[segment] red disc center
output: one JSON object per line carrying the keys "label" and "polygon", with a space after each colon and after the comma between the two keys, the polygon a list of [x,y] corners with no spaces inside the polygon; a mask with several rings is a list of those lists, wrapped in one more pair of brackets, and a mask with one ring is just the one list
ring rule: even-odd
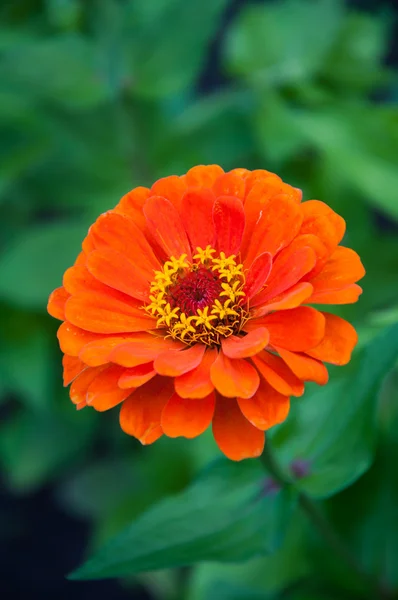
{"label": "red disc center", "polygon": [[195,315],[198,309],[203,309],[207,306],[211,306],[218,297],[222,290],[220,281],[217,275],[205,267],[199,267],[196,271],[192,271],[181,277],[173,287],[169,289],[167,299],[172,308],[179,307],[182,312],[189,316]]}

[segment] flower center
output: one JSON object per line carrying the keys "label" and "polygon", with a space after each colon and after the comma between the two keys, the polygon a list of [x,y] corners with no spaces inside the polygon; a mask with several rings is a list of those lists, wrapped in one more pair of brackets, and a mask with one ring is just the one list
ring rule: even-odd
{"label": "flower center", "polygon": [[228,257],[222,252],[215,258],[216,251],[209,246],[203,250],[199,246],[191,264],[185,254],[178,258],[173,257],[164,264],[162,271],[155,272],[155,277],[150,289],[150,304],[144,308],[157,319],[157,327],[167,329],[168,335],[189,345],[198,342],[211,346],[220,344],[222,338],[239,332],[248,318],[248,313],[245,309],[245,295],[244,290],[245,278],[242,264],[237,264],[234,255]]}

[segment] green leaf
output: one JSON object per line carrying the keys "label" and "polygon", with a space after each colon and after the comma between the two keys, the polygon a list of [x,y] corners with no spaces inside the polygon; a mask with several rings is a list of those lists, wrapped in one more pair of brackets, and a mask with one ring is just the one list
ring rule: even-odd
{"label": "green leaf", "polygon": [[92,41],[78,34],[65,34],[57,36],[31,40],[27,38],[23,42],[8,49],[4,56],[0,73],[2,80],[7,82],[9,88],[29,96],[33,102],[41,100],[50,100],[63,107],[79,109],[94,106],[112,97],[112,91],[104,75],[98,68],[98,50]]}
{"label": "green leaf", "polygon": [[323,71],[324,76],[332,83],[341,87],[345,94],[350,90],[358,91],[360,92],[384,83],[389,79],[381,64],[388,47],[388,39],[391,28],[391,24],[384,14],[381,18],[374,14],[370,15],[363,13],[350,13],[345,18],[342,27],[324,66]]}
{"label": "green leaf", "polygon": [[314,75],[319,69],[334,41],[339,30],[341,18],[341,2],[332,0],[320,0],[315,3],[305,0],[283,0],[285,1],[263,5],[249,5],[240,14],[236,22],[230,31],[226,46],[226,60],[228,68],[235,73],[242,75],[255,84],[276,85],[302,81]]}
{"label": "green leaf", "polygon": [[274,435],[274,443],[280,445],[280,455],[285,465],[295,459],[300,459],[308,462],[309,474],[298,481],[300,488],[310,495],[319,498],[331,496],[354,482],[368,469],[373,459],[376,436],[376,412],[379,390],[382,380],[393,367],[398,357],[398,324],[394,324],[374,338],[349,374],[332,383],[305,396],[303,400],[294,404],[292,414]]}
{"label": "green leaf", "polygon": [[72,579],[83,579],[117,577],[138,572],[193,564],[200,561],[215,561],[228,562],[243,561],[255,556],[272,552],[279,544],[287,527],[293,499],[292,491],[267,491],[266,480],[260,464],[256,462],[236,464],[221,459],[207,469],[193,485],[179,495],[161,502],[145,513],[71,575]]}
{"label": "green leaf", "polygon": [[[184,90],[194,84],[205,63],[208,45],[216,33],[224,10],[228,0],[202,0],[200,4],[178,0],[148,0],[144,2],[131,2],[117,10],[115,6],[109,7],[110,3],[102,2],[100,13],[97,17],[99,34],[109,48],[108,56],[113,69],[117,68],[114,55],[117,53],[124,69],[124,81],[137,95],[147,98],[161,98]],[[109,32],[110,22],[112,30],[111,38]],[[123,73],[118,76],[123,79]]]}
{"label": "green leaf", "polygon": [[45,309],[48,297],[52,290],[61,285],[63,272],[73,264],[80,249],[81,243],[87,232],[87,228],[70,223],[61,224],[57,223],[34,228],[24,234],[21,238],[17,238],[3,253],[0,260],[0,298],[24,307]]}

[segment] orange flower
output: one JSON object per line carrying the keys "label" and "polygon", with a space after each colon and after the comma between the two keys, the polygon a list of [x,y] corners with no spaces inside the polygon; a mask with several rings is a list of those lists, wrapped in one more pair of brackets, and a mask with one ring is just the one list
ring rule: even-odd
{"label": "orange flower", "polygon": [[291,396],[302,396],[305,380],[325,384],[329,377],[324,362],[342,366],[348,362],[358,337],[353,327],[338,316],[312,308],[311,304],[343,304],[356,302],[362,290],[356,283],[365,273],[357,253],[339,244],[345,232],[345,221],[326,205],[316,199],[301,203],[301,192],[268,171],[237,169],[225,174],[219,166],[197,166],[181,177],[173,176],[158,180],[150,189],[139,187],[126,194],[114,209],[100,216],[90,229],[75,264],[64,274],[63,285],[50,295],[48,313],[63,321],[57,333],[64,358],[64,385],[70,385],[70,397],[79,409],[89,405],[102,412],[122,403],[119,420],[123,430],[148,445],[162,436],[196,438],[212,423],[214,437],[223,454],[234,460],[261,455],[264,444],[264,431],[287,418]]}

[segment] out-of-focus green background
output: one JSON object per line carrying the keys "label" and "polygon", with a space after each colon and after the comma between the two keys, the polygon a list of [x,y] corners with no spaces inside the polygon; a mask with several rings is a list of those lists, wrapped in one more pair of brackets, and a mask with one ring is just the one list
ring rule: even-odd
{"label": "out-of-focus green background", "polygon": [[[347,220],[346,244],[360,253],[367,271],[359,304],[339,310],[358,327],[362,347],[382,326],[398,320],[398,96],[396,26],[393,1],[344,2],[337,0],[281,0],[276,2],[219,0],[17,0],[0,5],[0,479],[1,588],[4,599],[27,598],[140,598],[206,600],[361,598],[356,591],[346,591],[345,576],[321,546],[315,557],[301,552],[302,521],[290,532],[283,553],[246,568],[201,566],[189,571],[158,572],[122,582],[89,583],[67,582],[62,577],[82,561],[87,549],[95,548],[157,499],[182,489],[217,451],[209,435],[193,442],[164,440],[146,449],[119,431],[117,410],[101,415],[89,410],[76,413],[61,383],[61,357],[55,338],[57,323],[46,315],[47,294],[61,283],[62,273],[74,260],[89,224],[132,187],[149,184],[167,174],[182,174],[193,165],[217,163],[227,170],[235,167],[262,168],[279,173],[287,182],[303,189],[304,198],[322,198]],[[335,499],[329,509],[336,528],[355,539],[351,525],[386,465],[372,470]],[[360,518],[367,522],[371,548],[376,534],[396,520],[382,503]],[[381,421],[379,438],[390,421],[397,386],[389,381],[390,404]],[[378,558],[364,550],[363,562],[390,561],[388,551]],[[256,584],[250,594],[239,590],[247,584]],[[309,592],[301,592],[301,581],[310,581]]]}

